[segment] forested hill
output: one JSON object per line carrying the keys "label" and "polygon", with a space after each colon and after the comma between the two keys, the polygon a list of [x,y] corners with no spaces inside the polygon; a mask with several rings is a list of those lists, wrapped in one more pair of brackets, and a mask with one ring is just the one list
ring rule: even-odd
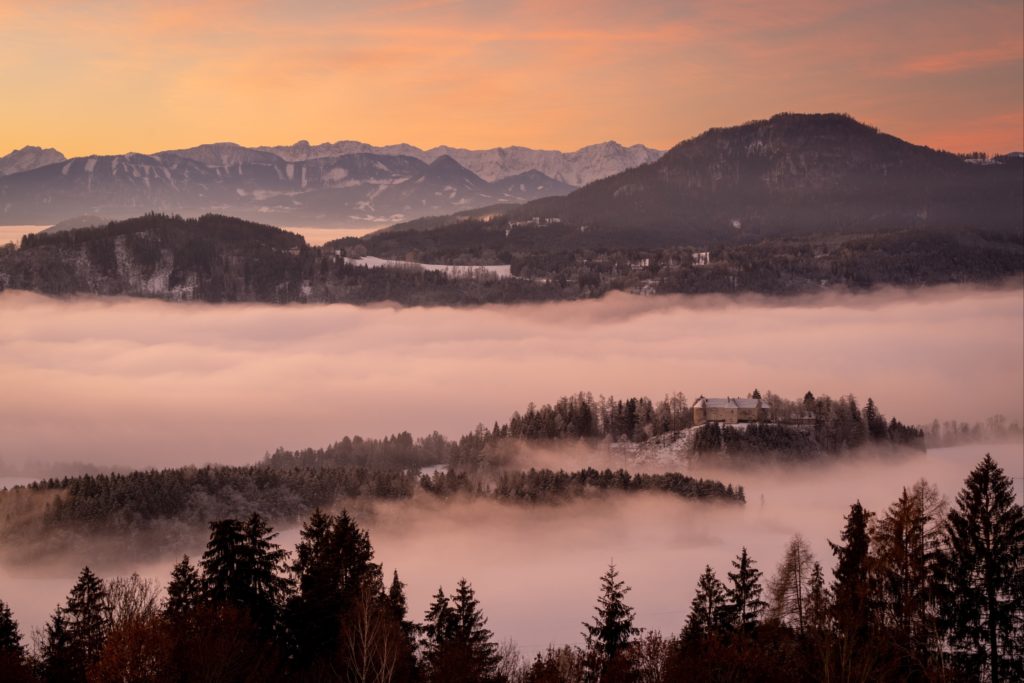
{"label": "forested hill", "polygon": [[913,227],[942,228],[974,227],[1020,234],[1024,231],[1024,157],[1013,155],[990,160],[968,159],[909,143],[839,114],[782,114],[730,128],[717,128],[677,145],[657,161],[593,183],[564,197],[542,199],[527,204],[510,215],[556,217],[565,222],[625,229],[650,228],[688,242],[698,240],[714,244],[767,236],[899,230]]}
{"label": "forested hill", "polygon": [[[744,487],[682,473],[695,459],[715,465],[760,464],[842,457],[866,446],[898,456],[903,449],[923,447],[923,433],[892,418],[887,420],[870,398],[862,408],[854,398],[805,395],[801,401],[791,401],[766,392],[763,399],[769,407],[769,422],[742,430],[693,425],[691,403],[679,393],[657,401],[641,397],[619,399],[577,394],[540,407],[532,405],[490,428],[481,426],[453,441],[437,433],[415,440],[408,432],[378,440],[350,436],[325,448],[290,451],[279,449],[253,466],[186,467],[115,474],[53,478],[0,493],[0,537],[23,544],[59,531],[86,534],[188,535],[210,519],[259,513],[273,520],[290,522],[318,508],[424,497],[439,500],[485,499],[514,504],[561,504],[587,497],[655,492],[688,499],[734,503],[744,502]],[[643,444],[667,435],[690,446],[651,472],[628,471],[642,466],[637,460],[617,455],[615,469],[608,469],[612,445]],[[530,452],[538,446],[557,454],[562,446],[575,447],[566,452],[567,469],[535,468]],[[580,469],[578,446],[588,450],[591,457]]]}
{"label": "forested hill", "polygon": [[[624,232],[595,228],[584,231],[566,224],[514,227],[506,219],[470,220],[437,229],[388,232],[311,247],[297,234],[227,216],[207,215],[194,219],[152,214],[99,227],[26,236],[20,247],[0,245],[0,288],[21,289],[52,295],[84,294],[133,296],[214,302],[342,302],[358,304],[391,300],[406,305],[468,305],[594,298],[612,291],[652,294],[755,293],[765,295],[811,294],[827,289],[862,291],[885,285],[912,287],[964,282],[1000,285],[1024,270],[1024,241],[1018,236],[974,230],[914,230],[856,235],[771,239],[701,251],[698,246],[668,246],[657,231]],[[366,255],[393,260],[384,267],[367,267],[357,260]],[[508,264],[505,277],[472,266]],[[702,252],[707,260],[699,263],[694,255]]]}
{"label": "forested hill", "polygon": [[512,278],[449,278],[445,273],[413,268],[364,268],[346,263],[344,250],[308,246],[300,235],[232,217],[211,214],[192,219],[158,214],[147,215],[98,227],[24,236],[20,248],[0,246],[0,287],[35,291],[52,295],[86,294],[136,296],[214,302],[337,302],[362,303],[391,300],[406,304],[462,305],[497,302],[546,300],[560,298],[555,289],[542,283]]}

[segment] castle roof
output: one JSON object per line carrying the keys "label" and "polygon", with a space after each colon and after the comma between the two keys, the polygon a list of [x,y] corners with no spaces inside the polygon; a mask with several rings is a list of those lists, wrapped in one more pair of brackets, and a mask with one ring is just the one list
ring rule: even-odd
{"label": "castle roof", "polygon": [[761,399],[751,398],[738,398],[728,397],[724,398],[716,397],[705,397],[701,396],[694,402],[693,407],[712,408],[729,408],[752,409],[760,408],[767,409],[769,405]]}

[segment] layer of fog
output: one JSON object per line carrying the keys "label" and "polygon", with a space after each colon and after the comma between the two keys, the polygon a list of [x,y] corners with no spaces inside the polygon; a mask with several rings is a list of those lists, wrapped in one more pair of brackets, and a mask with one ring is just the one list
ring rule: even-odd
{"label": "layer of fog", "polygon": [[531,402],[543,403],[580,390],[599,394],[660,396],[682,390],[691,395],[745,395],[755,387],[798,398],[806,391],[873,397],[885,413],[910,423],[952,418],[974,421],[998,413],[1019,421],[1024,410],[1024,296],[1021,289],[986,291],[951,287],[909,293],[892,291],[860,296],[827,296],[785,300],[719,297],[637,297],[618,294],[594,301],[464,309],[293,305],[289,306],[178,304],[136,299],[55,299],[11,290],[0,294],[0,461],[16,468],[23,462],[83,462],[109,466],[144,466],[210,462],[251,463],[269,450],[323,445],[347,435],[379,436],[407,429],[417,436],[437,429],[450,436],[508,417]]}
{"label": "layer of fog", "polygon": [[[744,507],[692,502],[662,495],[617,496],[557,506],[524,507],[487,502],[447,504],[435,500],[379,504],[357,516],[366,527],[387,574],[397,568],[406,583],[412,617],[420,619],[438,585],[450,588],[463,575],[472,582],[498,639],[514,638],[528,655],[554,643],[579,643],[580,622],[592,615],[600,574],[612,559],[632,588],[627,601],[637,609],[637,625],[673,634],[682,626],[698,575],[710,563],[724,580],[731,560],[744,544],[767,576],[772,574],[786,542],[795,532],[803,534],[825,567],[833,564],[826,540],[836,540],[849,504],[858,499],[870,509],[880,513],[908,486],[924,476],[952,500],[968,472],[987,451],[1016,479],[1018,501],[1022,500],[1021,480],[1024,475],[1024,452],[1019,445],[952,447],[909,458],[864,458],[841,464],[772,470],[730,472],[720,475],[745,486],[748,502]],[[122,554],[83,550],[48,565],[0,565],[0,598],[8,601],[26,631],[40,626],[68,591],[80,566],[87,563],[107,578],[136,571],[165,583],[172,563],[182,551],[197,556],[203,551],[201,539],[190,547],[171,548],[161,561],[141,564],[121,561]],[[298,529],[283,529],[278,541],[291,550],[298,539]]]}

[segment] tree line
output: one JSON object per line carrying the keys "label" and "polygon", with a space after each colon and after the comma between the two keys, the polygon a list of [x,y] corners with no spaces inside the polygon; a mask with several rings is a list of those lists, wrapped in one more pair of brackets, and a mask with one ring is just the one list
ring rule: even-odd
{"label": "tree line", "polygon": [[[214,302],[342,302],[358,304],[391,300],[406,305],[469,305],[595,298],[612,291],[667,294],[752,293],[779,296],[820,293],[823,288],[860,292],[885,285],[915,287],[961,282],[998,284],[1020,274],[1024,247],[1019,236],[973,229],[951,230],[908,229],[894,232],[782,238],[744,232],[740,244],[680,244],[679,236],[645,228],[627,231],[559,223],[541,229],[514,227],[506,220],[464,222],[431,230],[387,231],[312,247],[296,234],[227,216],[207,215],[192,219],[160,214],[149,214],[102,227],[25,236],[19,248],[0,246],[0,288],[26,289],[52,295],[89,294],[142,296]],[[417,268],[368,268],[348,263],[345,258],[369,253],[380,258],[449,264],[510,264],[513,278],[459,278]],[[692,254],[709,251],[711,263],[695,266]]]}
{"label": "tree line", "polygon": [[[314,509],[334,506],[340,501],[400,500],[422,494],[443,499],[486,499],[523,504],[555,504],[608,493],[660,492],[685,498],[744,502],[742,487],[680,474],[632,474],[624,470],[586,468],[578,471],[539,469],[501,474],[496,480],[481,475],[451,470],[420,474],[415,470],[349,467],[280,469],[260,466],[205,466],[70,477],[33,482],[25,490],[56,493],[37,516],[25,516],[7,527],[6,538],[18,540],[59,531],[104,535],[166,532],[167,523],[184,523],[188,529],[204,524],[211,517],[235,516],[258,512],[273,521],[296,522]],[[14,499],[19,489],[4,494]]]}
{"label": "tree line", "polygon": [[411,619],[398,571],[386,580],[367,533],[344,511],[336,515],[317,510],[305,521],[293,554],[277,545],[274,532],[261,515],[212,521],[206,550],[196,563],[186,555],[174,567],[165,590],[136,575],[104,581],[87,567],[29,648],[8,606],[0,600],[0,679],[68,683],[99,681],[403,681],[489,683],[720,681],[1012,681],[1024,676],[1024,509],[1015,501],[1012,481],[988,455],[970,473],[951,507],[922,479],[879,515],[854,502],[837,539],[829,542],[835,560],[830,579],[801,536],[794,536],[770,580],[743,547],[721,579],[710,565],[700,574],[687,616],[675,635],[638,629],[627,595],[630,589],[613,563],[601,577],[593,615],[582,624],[583,645],[554,645],[527,662],[512,644],[498,645],[471,583],[463,577],[448,593],[440,586],[420,622]]}

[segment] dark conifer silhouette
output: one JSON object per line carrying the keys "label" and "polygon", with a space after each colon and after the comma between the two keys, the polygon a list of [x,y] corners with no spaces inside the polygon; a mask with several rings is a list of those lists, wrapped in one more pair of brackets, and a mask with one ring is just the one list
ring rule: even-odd
{"label": "dark conifer silhouette", "polygon": [[957,495],[955,507],[949,511],[945,528],[946,546],[938,557],[938,584],[941,595],[942,619],[960,667],[970,675],[981,673],[993,682],[1019,680],[1024,676],[1024,531],[1024,509],[1014,501],[1013,482],[987,453],[967,478],[963,488]]}

